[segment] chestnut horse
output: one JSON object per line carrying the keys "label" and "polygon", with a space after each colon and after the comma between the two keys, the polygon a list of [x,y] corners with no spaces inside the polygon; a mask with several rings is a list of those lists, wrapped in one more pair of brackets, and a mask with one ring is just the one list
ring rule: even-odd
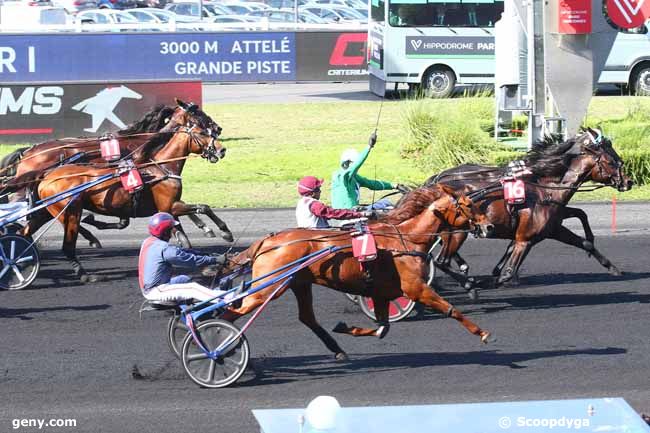
{"label": "chestnut horse", "polygon": [[[501,188],[492,188],[504,174],[505,169],[476,166],[464,166],[446,171],[424,183],[438,182],[467,193],[472,197],[478,194],[474,199],[495,226],[496,237],[513,240],[493,272],[497,278],[497,285],[513,279],[517,280],[518,271],[530,248],[545,239],[554,239],[581,249],[592,255],[614,275],[620,275],[620,271],[595,248],[593,235],[583,211],[565,206],[581,185],[589,181],[615,187],[621,192],[631,189],[632,181],[623,173],[623,162],[608,139],[601,136],[599,131],[590,129],[573,139],[560,143],[541,143],[524,157],[525,164],[533,173],[533,178],[526,181],[526,203],[509,208],[505,202]],[[461,264],[465,261],[456,254],[466,238],[464,234],[443,235],[443,248],[436,262],[440,268],[454,277],[470,292],[470,297],[475,298],[476,292],[472,290],[473,280],[452,271],[449,267],[451,257],[456,257]],[[577,217],[585,224],[586,240],[562,225],[563,219]],[[493,191],[486,194],[485,187]]]}
{"label": "chestnut horse", "polygon": [[[351,250],[351,231],[331,229],[290,229],[269,236],[257,242],[234,258],[235,266],[251,261],[253,278],[257,278],[294,261],[327,247],[344,247],[339,251],[334,253],[295,274],[289,283],[276,294],[276,299],[290,287],[297,299],[300,319],[334,354],[337,360],[346,359],[347,355],[330,335],[316,320],[313,308],[312,284],[318,284],[344,293],[372,297],[379,327],[375,329],[352,327],[340,322],[332,331],[355,336],[376,336],[382,339],[389,331],[388,313],[389,301],[405,295],[458,321],[471,333],[480,337],[482,342],[487,343],[490,336],[489,332],[480,328],[427,285],[424,279],[428,264],[427,253],[437,235],[441,231],[479,227],[486,231],[490,227],[481,227],[486,218],[465,196],[455,197],[450,187],[436,186],[430,189],[426,188],[415,190],[408,194],[407,205],[401,209],[393,211],[392,220],[399,223],[370,223],[369,227],[375,238],[378,252],[376,260],[365,264],[363,270]],[[232,321],[260,306],[282,282],[243,298],[241,307],[228,309],[221,317],[225,320]]]}
{"label": "chestnut horse", "polygon": [[[115,177],[83,191],[76,197],[59,201],[47,208],[48,214],[46,219],[39,213],[40,218],[32,218],[21,234],[31,235],[41,227],[50,217],[57,217],[64,227],[63,252],[82,282],[91,281],[95,278],[86,273],[76,257],[76,243],[82,210],[85,209],[96,213],[124,218],[149,216],[160,211],[168,212],[177,217],[190,214],[207,205],[189,205],[180,200],[182,189],[182,180],[180,175],[187,157],[191,154],[199,154],[210,162],[215,163],[225,156],[225,150],[218,141],[217,126],[212,119],[200,110],[196,109],[192,115],[192,126],[179,128],[168,141],[166,137],[169,133],[161,133],[163,147],[150,158],[154,161],[141,167],[140,172],[145,184],[144,189],[137,194],[137,199],[123,188],[119,178]],[[115,168],[97,168],[75,165],[65,165],[50,171],[40,182],[37,189],[38,197],[46,198],[75,187],[79,187],[100,177],[115,172]]]}

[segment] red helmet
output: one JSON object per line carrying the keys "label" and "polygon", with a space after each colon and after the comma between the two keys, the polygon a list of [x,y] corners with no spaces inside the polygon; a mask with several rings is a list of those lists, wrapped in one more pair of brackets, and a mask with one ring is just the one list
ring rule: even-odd
{"label": "red helmet", "polygon": [[307,195],[311,193],[320,188],[324,181],[323,179],[320,180],[313,176],[305,176],[299,181],[298,186],[298,191],[300,195]]}
{"label": "red helmet", "polygon": [[169,231],[173,227],[180,224],[174,218],[171,214],[164,212],[160,212],[153,215],[150,219],[148,225],[148,230],[151,235],[159,238]]}

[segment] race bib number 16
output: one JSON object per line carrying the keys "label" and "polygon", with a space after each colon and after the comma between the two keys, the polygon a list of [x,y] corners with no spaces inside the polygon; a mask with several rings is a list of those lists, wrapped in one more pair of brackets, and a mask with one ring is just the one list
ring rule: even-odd
{"label": "race bib number 16", "polygon": [[525,201],[525,185],[523,181],[519,179],[516,180],[504,182],[503,186],[504,192],[504,196],[505,200],[509,203],[521,203]]}

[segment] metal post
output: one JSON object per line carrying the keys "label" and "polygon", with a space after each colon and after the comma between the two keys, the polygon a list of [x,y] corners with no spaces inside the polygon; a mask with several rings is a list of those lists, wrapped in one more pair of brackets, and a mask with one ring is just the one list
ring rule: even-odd
{"label": "metal post", "polygon": [[294,22],[297,24],[299,21],[298,2],[298,0],[294,0]]}
{"label": "metal post", "polygon": [[528,76],[528,91],[530,108],[529,115],[529,122],[528,147],[531,148],[533,143],[542,138],[545,110],[545,86],[544,63],[544,25],[543,0],[529,0],[527,3],[527,42],[528,60],[527,64]]}
{"label": "metal post", "polygon": [[199,0],[199,15],[200,21],[203,21],[203,10],[204,4],[203,0]]}

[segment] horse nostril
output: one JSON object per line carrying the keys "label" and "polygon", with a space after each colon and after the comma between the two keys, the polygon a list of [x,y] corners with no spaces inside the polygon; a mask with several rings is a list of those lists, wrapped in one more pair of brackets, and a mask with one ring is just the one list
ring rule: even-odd
{"label": "horse nostril", "polygon": [[487,234],[490,234],[494,232],[494,225],[492,224],[488,224],[485,226]]}
{"label": "horse nostril", "polygon": [[219,151],[219,157],[221,158],[225,157],[226,153],[226,148],[221,148]]}

